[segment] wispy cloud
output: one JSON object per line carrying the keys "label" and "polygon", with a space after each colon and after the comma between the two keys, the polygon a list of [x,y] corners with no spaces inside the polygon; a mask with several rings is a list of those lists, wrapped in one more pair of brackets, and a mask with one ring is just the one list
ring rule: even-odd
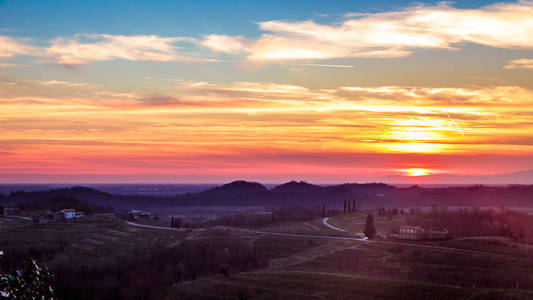
{"label": "wispy cloud", "polygon": [[51,80],[47,81],[41,81],[40,84],[44,85],[53,86],[57,86],[74,87],[87,86],[90,84],[85,83],[71,82],[54,80]]}
{"label": "wispy cloud", "polygon": [[421,106],[434,105],[503,105],[511,103],[518,104],[533,103],[533,91],[517,86],[470,87],[470,88],[447,87],[439,88],[423,87],[401,86],[382,86],[380,87],[340,87],[339,89],[345,97],[351,99],[359,101],[368,100],[378,100],[388,102],[394,101],[395,102],[416,104]]}
{"label": "wispy cloud", "polygon": [[334,68],[352,68],[356,67],[352,65],[347,65],[329,64],[321,64],[303,63],[294,63],[290,64],[286,64],[289,65],[299,66],[310,67],[317,67]]}
{"label": "wispy cloud", "polygon": [[181,37],[161,37],[154,35],[139,35],[131,36],[100,34],[84,34],[69,38],[58,37],[51,42],[51,46],[46,49],[47,55],[53,57],[57,63],[68,65],[86,64],[90,62],[120,59],[135,61],[156,61],[160,62],[175,61],[186,61],[201,60],[200,58],[180,53],[180,48],[175,44],[179,42],[190,42],[194,40]]}
{"label": "wispy cloud", "polygon": [[[259,27],[264,33],[257,39],[252,39],[239,35],[210,34],[200,37],[163,37],[155,35],[78,34],[72,37],[57,37],[51,41],[49,46],[31,46],[23,40],[0,35],[0,58],[8,58],[18,54],[46,57],[56,63],[68,65],[77,65],[100,61],[116,60],[169,62],[174,61],[217,61],[212,59],[213,53],[206,53],[206,49],[216,52],[239,55],[255,62],[293,60],[308,60],[306,66],[321,67],[350,67],[350,66],[331,64],[313,64],[312,60],[323,60],[339,58],[389,58],[409,56],[415,49],[434,49],[457,50],[463,43],[472,43],[492,47],[512,49],[533,49],[533,27],[530,22],[533,11],[533,1],[520,1],[516,3],[499,3],[474,9],[457,9],[444,2],[436,6],[421,5],[409,7],[403,10],[377,13],[347,13],[339,21],[325,24],[309,20],[292,22],[277,20],[258,22]],[[505,68],[531,68],[529,58],[510,62]]]}
{"label": "wispy cloud", "polygon": [[[456,167],[472,161],[472,155],[506,155],[514,157],[507,162],[515,162],[516,157],[523,157],[521,164],[531,165],[533,116],[531,110],[533,91],[514,86],[429,88],[408,86],[342,87],[327,89],[315,89],[293,84],[238,82],[225,84],[182,80],[173,82],[173,94],[163,95],[116,90],[107,91],[96,85],[80,93],[68,87],[69,82],[50,80],[51,89],[34,80],[24,91],[42,88],[33,95],[9,97],[4,94],[0,98],[0,142],[0,150],[9,153],[0,158],[5,174],[17,171],[57,168],[58,172],[69,172],[74,164],[77,170],[111,172],[158,172],[181,173],[217,171],[226,174],[241,173],[248,164],[270,170],[278,163],[280,169],[296,169],[300,172],[330,172],[335,175],[344,168],[352,170],[354,165],[374,168],[376,162],[391,166],[383,161],[400,154],[404,163],[411,160],[419,164],[422,155],[445,157],[467,156]],[[364,157],[372,154],[379,158],[369,163]],[[16,86],[3,85],[1,89],[16,89]],[[361,161],[352,161],[357,156]]]}
{"label": "wispy cloud", "polygon": [[7,58],[11,57],[15,55],[33,55],[35,48],[27,43],[21,39],[16,39],[11,37],[5,36],[0,36],[0,58]]}
{"label": "wispy cloud", "polygon": [[199,42],[199,44],[213,51],[234,54],[240,53],[248,51],[249,47],[250,41],[246,40],[243,36],[233,36],[213,34],[205,36],[203,40]]}
{"label": "wispy cloud", "polygon": [[0,62],[0,67],[12,67],[17,66],[17,64],[5,63]]}
{"label": "wispy cloud", "polygon": [[522,59],[518,59],[509,61],[504,67],[506,69],[533,69],[533,59],[524,58]]}
{"label": "wispy cloud", "polygon": [[271,32],[258,39],[250,49],[250,60],[313,59],[323,59],[357,57],[390,58],[410,55],[413,49],[455,49],[462,43],[473,43],[493,47],[515,49],[533,49],[533,26],[531,26],[531,15],[533,15],[533,1],[522,1],[517,3],[503,3],[486,6],[478,9],[457,9],[445,4],[437,6],[415,6],[399,11],[370,14],[347,15],[348,19],[338,24],[320,24],[312,21],[290,22],[273,20],[259,23],[261,30]]}

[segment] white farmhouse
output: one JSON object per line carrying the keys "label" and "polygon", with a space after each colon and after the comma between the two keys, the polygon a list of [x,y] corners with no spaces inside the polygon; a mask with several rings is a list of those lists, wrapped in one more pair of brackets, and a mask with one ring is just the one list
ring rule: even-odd
{"label": "white farmhouse", "polygon": [[60,211],[64,215],[66,219],[71,219],[76,217],[76,211],[73,209],[64,209]]}

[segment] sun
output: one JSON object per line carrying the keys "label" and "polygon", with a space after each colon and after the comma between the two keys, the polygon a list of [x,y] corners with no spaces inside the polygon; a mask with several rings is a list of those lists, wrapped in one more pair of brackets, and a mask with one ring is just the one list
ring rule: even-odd
{"label": "sun", "polygon": [[420,168],[413,168],[405,170],[407,172],[408,176],[425,176],[429,174],[429,170],[428,169]]}

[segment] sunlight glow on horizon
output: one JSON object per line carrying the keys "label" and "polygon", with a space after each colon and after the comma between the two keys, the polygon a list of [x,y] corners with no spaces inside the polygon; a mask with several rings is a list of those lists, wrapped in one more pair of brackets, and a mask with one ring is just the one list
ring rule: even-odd
{"label": "sunlight glow on horizon", "polygon": [[415,177],[421,176],[425,176],[429,174],[430,172],[430,170],[422,168],[411,168],[404,171],[406,172],[408,176],[417,176]]}
{"label": "sunlight glow on horizon", "polygon": [[[146,17],[141,30],[137,21],[143,13],[133,10],[111,27],[102,13],[102,22],[83,23],[84,18],[95,19],[74,7],[67,11],[51,2],[44,15],[39,2],[31,6],[15,1],[0,8],[0,177],[18,174],[19,178],[67,174],[92,178],[99,176],[139,176],[211,181],[220,178],[266,178],[272,181],[284,179],[336,181],[392,175],[402,172],[415,176],[439,173],[466,175],[510,172],[533,169],[533,83],[530,79],[533,71],[533,28],[531,24],[533,1],[503,2],[397,4],[375,12],[363,2],[330,3],[330,12],[323,12],[324,6],[309,1],[303,11],[289,10],[281,12],[275,2],[236,3],[212,2],[213,6],[235,11],[231,19],[197,9],[197,4],[186,6],[181,19],[169,15],[154,22]],[[46,18],[54,18],[58,12],[68,13],[64,26],[49,26]],[[24,23],[20,12],[35,17],[35,24]],[[124,10],[117,4],[110,4],[110,9]],[[270,7],[269,12],[249,7]],[[160,9],[176,3],[158,4]]]}

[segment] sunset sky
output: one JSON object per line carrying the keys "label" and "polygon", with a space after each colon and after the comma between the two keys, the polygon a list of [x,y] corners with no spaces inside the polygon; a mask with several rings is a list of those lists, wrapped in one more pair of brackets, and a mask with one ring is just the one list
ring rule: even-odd
{"label": "sunset sky", "polygon": [[0,182],[224,182],[241,179],[275,183],[294,179],[322,183],[366,181],[386,175],[470,174],[475,175],[504,173],[533,169],[533,1],[506,2],[484,1],[431,2],[376,1],[145,1],[0,1]]}

